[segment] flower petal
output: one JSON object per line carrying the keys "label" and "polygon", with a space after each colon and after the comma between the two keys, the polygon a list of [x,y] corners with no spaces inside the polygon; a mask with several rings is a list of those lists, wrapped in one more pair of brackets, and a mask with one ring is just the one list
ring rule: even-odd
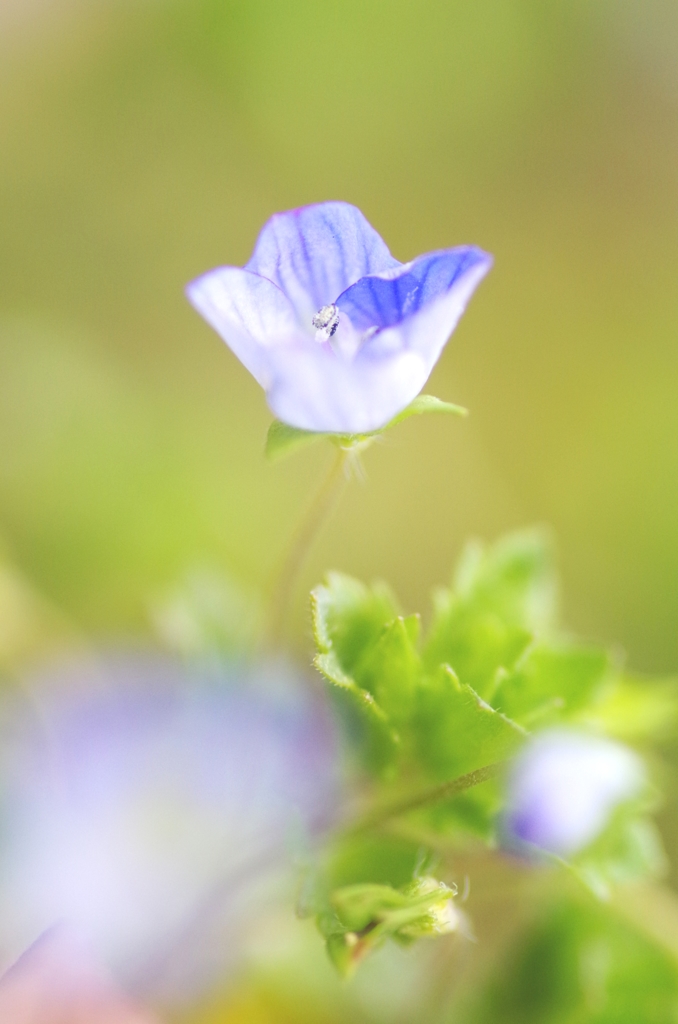
{"label": "flower petal", "polygon": [[375,327],[381,329],[394,326],[451,290],[475,267],[483,266],[486,273],[492,259],[480,249],[468,245],[452,249],[426,254],[389,272],[364,277],[346,290],[335,302],[340,310],[348,316],[356,329],[362,331]]}
{"label": "flower petal", "polygon": [[364,433],[380,429],[415,398],[422,388],[475,288],[491,265],[491,258],[482,252],[482,259],[476,259],[455,278],[451,287],[394,326],[381,330],[365,342],[353,358],[327,344],[323,345],[301,341],[269,350],[271,382],[267,397],[271,409],[282,421],[299,428],[313,431],[345,433]]}
{"label": "flower petal", "polygon": [[446,342],[458,323],[474,290],[491,267],[492,258],[483,252],[482,259],[475,260],[455,277],[449,289],[438,294],[436,298],[422,303],[418,309],[393,326],[378,331],[364,343],[356,358],[356,362],[377,360],[396,352],[409,349],[417,352],[423,360],[427,368],[427,378],[438,359]]}
{"label": "flower petal", "polygon": [[263,228],[246,269],[271,280],[287,295],[302,320],[306,321],[323,306],[334,303],[338,295],[365,275],[380,273],[400,266],[399,262],[393,258],[384,242],[357,208],[344,202],[325,202],[274,215]]}
{"label": "flower petal", "polygon": [[272,356],[272,385],[267,394],[269,406],[278,418],[286,423],[304,430],[350,434],[366,433],[381,428],[416,396],[423,386],[429,374],[425,361],[414,351],[399,351],[385,357],[359,361],[344,358],[328,345],[298,344],[292,349],[276,349]]}
{"label": "flower petal", "polygon": [[234,353],[262,386],[267,388],[269,381],[267,348],[278,341],[288,339],[300,332],[292,305],[277,286],[270,281],[249,271],[234,267],[221,267],[207,273],[189,284],[186,291],[191,303],[226,342]]}

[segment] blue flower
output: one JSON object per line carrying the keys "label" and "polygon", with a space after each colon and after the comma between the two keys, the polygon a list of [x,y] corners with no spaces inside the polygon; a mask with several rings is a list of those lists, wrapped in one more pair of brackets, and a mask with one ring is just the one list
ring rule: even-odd
{"label": "blue flower", "polygon": [[551,729],[534,738],[516,760],[510,779],[505,819],[506,845],[519,850],[527,843],[563,857],[571,857],[587,847],[604,830],[616,808],[640,795],[646,783],[644,766],[636,754],[616,742],[564,729]]}
{"label": "blue flower", "polygon": [[295,427],[312,431],[352,434],[377,430],[408,405],[422,389],[477,284],[491,267],[491,257],[477,247],[465,246],[428,253],[404,265],[392,257],[386,245],[357,208],[342,202],[327,202],[274,215],[263,228],[251,258],[244,268],[220,267],[205,274],[187,286],[188,299],[220,335],[265,390],[270,408],[280,420]]}

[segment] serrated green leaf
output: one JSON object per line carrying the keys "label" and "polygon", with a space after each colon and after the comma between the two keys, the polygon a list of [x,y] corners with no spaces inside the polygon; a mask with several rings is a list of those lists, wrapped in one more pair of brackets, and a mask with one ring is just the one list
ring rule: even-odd
{"label": "serrated green leaf", "polygon": [[420,415],[430,413],[441,413],[462,416],[468,416],[468,410],[463,407],[443,401],[431,395],[418,395],[405,409],[404,409],[391,420],[384,429],[390,428],[414,415]]}
{"label": "serrated green leaf", "polygon": [[418,693],[418,708],[415,723],[415,742],[421,763],[437,778],[452,778],[504,759],[511,755],[524,740],[526,733],[521,727],[486,704],[470,686],[461,683],[448,667],[443,667],[435,676],[426,680]]}
{"label": "serrated green leaf", "polygon": [[510,672],[529,645],[535,633],[548,630],[554,625],[556,585],[552,553],[548,538],[540,531],[526,531],[505,537],[487,551],[476,542],[466,547],[457,569],[453,588],[436,594],[433,624],[424,651],[424,661],[430,672],[442,664],[450,664],[462,682],[470,684],[484,699],[491,699],[502,672]]}
{"label": "serrated green leaf", "polygon": [[394,763],[400,744],[399,734],[392,726],[383,710],[377,703],[372,694],[358,686],[353,679],[344,673],[333,651],[315,656],[314,665],[335,687],[334,696],[353,745],[359,752],[366,767],[377,774],[385,774]]}
{"label": "serrated green leaf", "polygon": [[399,737],[373,693],[358,683],[360,662],[373,651],[386,627],[398,614],[392,595],[385,586],[378,584],[371,588],[343,574],[331,572],[326,583],[314,589],[311,596],[314,631],[318,652],[314,664],[326,678],[338,688],[346,721],[367,766],[373,771],[384,772],[393,763],[399,744]]}
{"label": "serrated green leaf", "polygon": [[570,718],[584,707],[604,681],[610,669],[610,661],[606,652],[601,649],[571,645],[555,646],[540,645],[530,650],[515,670],[500,679],[491,704],[513,720],[527,727],[539,724]]}
{"label": "serrated green leaf", "polygon": [[332,571],[327,577],[327,582],[313,589],[311,596],[314,630],[316,642],[321,652],[333,651],[340,666],[347,675],[354,677],[361,661],[378,641],[385,627],[398,616],[397,604],[390,590],[385,584],[377,583],[370,587],[347,575]]}
{"label": "serrated green leaf", "polygon": [[317,441],[334,437],[330,434],[303,430],[288,425],[275,419],[269,426],[264,450],[265,456],[269,461],[276,461],[285,457],[297,450]]}
{"label": "serrated green leaf", "polygon": [[385,626],[375,645],[367,650],[356,667],[355,673],[360,685],[374,695],[375,699],[391,721],[398,723],[405,721],[410,717],[414,706],[416,686],[421,672],[421,662],[416,649],[416,641],[419,631],[419,620],[416,615],[405,619],[400,616]]}

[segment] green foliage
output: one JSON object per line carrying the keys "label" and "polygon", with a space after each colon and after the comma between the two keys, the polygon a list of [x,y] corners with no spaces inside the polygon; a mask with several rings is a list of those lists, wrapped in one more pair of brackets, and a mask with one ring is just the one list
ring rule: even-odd
{"label": "green foliage", "polygon": [[374,883],[360,883],[336,889],[330,896],[330,909],[318,916],[318,926],[325,936],[329,956],[342,975],[349,976],[364,956],[391,938],[405,945],[420,937],[443,934],[454,931],[459,927],[460,918],[452,903],[456,891],[430,876],[419,877],[399,889],[389,885]]}
{"label": "green foliage", "polygon": [[656,680],[622,673],[612,678],[594,702],[582,709],[581,720],[583,724],[623,740],[632,742],[645,741],[663,742],[675,736],[678,720],[678,679],[662,679]]}
{"label": "green foliage", "polygon": [[587,705],[610,671],[610,660],[605,650],[568,644],[535,645],[511,672],[502,676],[495,690],[493,703],[516,721],[526,726],[544,725],[556,719],[570,718]]}
{"label": "green foliage", "polygon": [[[390,590],[381,582],[370,586],[335,572],[311,594],[317,651],[315,664],[342,699],[353,746],[366,772],[374,778],[377,813],[363,826],[380,832],[370,853],[364,836],[343,850],[344,871],[325,866],[317,915],[332,958],[342,972],[349,972],[363,955],[388,936],[403,939],[402,914],[416,912],[412,886],[418,878],[414,855],[422,842],[453,849],[473,838],[495,843],[503,804],[502,764],[512,757],[533,730],[558,724],[644,741],[669,735],[678,718],[678,684],[667,680],[652,684],[627,676],[606,650],[578,643],[558,628],[557,584],[550,538],[536,529],[510,535],[487,549],[476,542],[465,549],[450,588],[437,592],[430,627],[422,633],[418,616],[403,616]],[[606,898],[616,886],[661,872],[664,864],[661,844],[648,816],[654,797],[647,793],[620,807],[604,832],[567,867],[591,891]],[[399,873],[384,867],[393,863],[391,847],[380,846],[389,830],[389,815],[395,815],[402,839],[411,840]],[[557,869],[563,870],[563,861],[545,856]],[[493,765],[488,774],[466,776]]]}
{"label": "green foliage", "polygon": [[552,549],[547,537],[538,530],[510,535],[486,551],[479,543],[469,544],[462,555],[451,589],[439,591],[435,596],[434,619],[424,651],[425,662],[431,669],[442,663],[452,666],[462,682],[470,684],[484,699],[490,699],[502,673],[513,668],[532,640],[535,633],[547,631],[554,625],[555,615],[556,584]]}
{"label": "green foliage", "polygon": [[652,806],[648,798],[618,808],[610,823],[591,845],[575,858],[572,868],[591,891],[602,899],[608,899],[616,886],[663,875],[666,869],[666,859],[659,834],[648,813]]}
{"label": "green foliage", "polygon": [[283,458],[301,448],[320,440],[328,440],[340,446],[349,448],[359,446],[377,437],[387,430],[413,416],[431,413],[466,416],[468,411],[460,406],[449,403],[429,395],[419,395],[412,402],[381,429],[366,434],[352,435],[344,435],[333,433],[308,431],[293,427],[274,419],[270,425],[265,444],[265,456],[270,461],[276,461]]}
{"label": "green foliage", "polygon": [[514,752],[525,736],[524,731],[512,721],[483,701],[471,687],[461,683],[449,666],[441,666],[433,677],[424,678],[420,689],[418,713],[413,725],[417,744],[416,749],[421,764],[436,778],[452,778],[504,759]]}
{"label": "green foliage", "polygon": [[506,962],[468,1013],[457,1016],[460,1024],[558,1024],[672,1024],[678,1016],[678,972],[670,957],[603,904],[568,902],[555,908],[514,947]]}
{"label": "green foliage", "polygon": [[[392,644],[382,636],[387,631],[397,633],[397,609],[390,591],[382,584],[369,589],[359,582],[339,573],[330,573],[326,584],[315,589],[312,594],[312,606],[315,639],[319,652],[315,660],[316,666],[336,688],[349,722],[362,747],[365,760],[374,769],[383,771],[393,763],[400,736],[376,698],[375,690],[379,692],[384,689],[375,685],[375,651],[379,650],[388,658]],[[364,684],[372,682],[372,689]]]}

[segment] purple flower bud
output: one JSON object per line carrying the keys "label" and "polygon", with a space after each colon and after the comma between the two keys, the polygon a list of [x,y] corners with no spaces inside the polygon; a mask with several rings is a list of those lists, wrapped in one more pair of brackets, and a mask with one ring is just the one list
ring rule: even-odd
{"label": "purple flower bud", "polygon": [[350,434],[378,430],[414,399],[423,387],[476,286],[491,266],[491,256],[470,245],[428,253],[404,265],[398,262],[358,209],[344,202],[328,202],[274,215],[262,229],[252,257],[244,268],[221,267],[203,275],[188,286],[188,298],[264,388],[272,411],[284,422],[304,430]]}
{"label": "purple flower bud", "polygon": [[585,848],[600,834],[619,805],[639,795],[646,781],[645,769],[637,755],[627,748],[609,740],[563,729],[553,729],[536,736],[521,753],[514,764],[510,775],[505,820],[507,846],[514,847],[527,843],[563,857],[570,857]]}

